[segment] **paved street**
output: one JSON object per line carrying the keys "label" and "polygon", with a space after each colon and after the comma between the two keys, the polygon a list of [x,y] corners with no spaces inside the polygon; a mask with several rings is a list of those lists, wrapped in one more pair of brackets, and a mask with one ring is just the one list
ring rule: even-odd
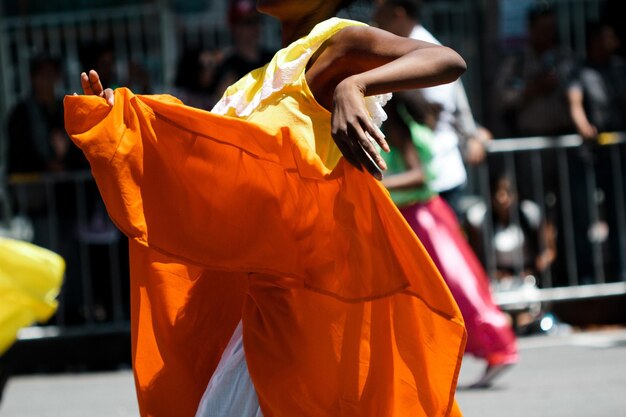
{"label": "paved street", "polygon": [[[520,340],[521,363],[502,377],[495,388],[487,390],[459,391],[457,398],[466,417],[617,417],[626,416],[626,329],[609,331],[580,333],[567,336],[551,336],[527,337]],[[14,377],[7,386],[3,402],[0,406],[0,417],[134,417],[138,415],[131,372],[124,370],[116,372],[81,374],[70,374]],[[464,363],[460,379],[461,385],[469,383],[482,372],[482,364],[468,357]]]}
{"label": "paved street", "polygon": [[[557,336],[525,338],[520,340],[521,356],[520,364],[503,375],[494,388],[480,391],[459,391],[457,397],[465,417],[626,417],[626,330],[608,332],[586,333],[569,336]],[[465,358],[460,379],[461,384],[470,382],[473,377],[480,374],[483,365],[470,358]]]}

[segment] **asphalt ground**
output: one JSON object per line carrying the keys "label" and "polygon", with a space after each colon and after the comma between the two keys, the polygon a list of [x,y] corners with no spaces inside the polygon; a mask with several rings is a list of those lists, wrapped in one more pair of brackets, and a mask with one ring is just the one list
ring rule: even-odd
{"label": "asphalt ground", "polygon": [[[457,398],[465,417],[626,417],[626,329],[615,329],[554,336],[533,336],[519,339],[521,362],[501,376],[491,388],[476,390],[458,390]],[[138,415],[131,370],[126,369],[115,372],[64,374],[25,375],[12,377],[8,382],[0,408],[0,417],[134,417]],[[468,356],[464,361],[460,377],[460,386],[468,385],[480,376],[484,364]]]}

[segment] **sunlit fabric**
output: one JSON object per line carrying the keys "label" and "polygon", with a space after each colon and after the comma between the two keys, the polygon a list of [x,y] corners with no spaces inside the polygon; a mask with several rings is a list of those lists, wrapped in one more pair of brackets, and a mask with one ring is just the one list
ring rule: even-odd
{"label": "sunlit fabric", "polygon": [[[299,100],[309,100],[309,120],[297,117],[279,119],[260,110],[250,113],[258,119],[247,121],[188,108],[169,96],[136,96],[126,89],[117,89],[113,109],[98,97],[69,96],[65,99],[66,127],[74,142],[85,152],[112,220],[130,238],[133,356],[140,408],[143,416],[194,416],[204,390],[240,320],[243,328],[243,344],[248,368],[264,416],[437,416],[460,415],[453,398],[466,339],[462,317],[443,280],[380,183],[341,160],[335,166],[319,147],[320,139],[330,144],[330,113],[311,100],[310,91],[291,90],[290,80],[280,92],[260,98],[260,108],[280,108],[282,101],[293,103],[296,112]],[[302,124],[314,121],[318,138],[302,138]],[[342,21],[334,20],[313,38],[326,39]],[[296,102],[284,98],[292,93],[303,94]],[[276,57],[297,57],[291,49]],[[255,74],[261,82],[265,76],[261,70]],[[298,47],[307,52],[306,42]]]}
{"label": "sunlit fabric", "polygon": [[516,338],[508,318],[498,307],[493,300],[489,284],[489,278],[469,245],[461,233],[461,228],[453,211],[442,198],[437,196],[427,201],[418,203],[402,208],[401,211],[418,236],[444,277],[463,315],[468,336],[466,352],[486,360],[490,365],[512,364],[518,362],[518,354]]}

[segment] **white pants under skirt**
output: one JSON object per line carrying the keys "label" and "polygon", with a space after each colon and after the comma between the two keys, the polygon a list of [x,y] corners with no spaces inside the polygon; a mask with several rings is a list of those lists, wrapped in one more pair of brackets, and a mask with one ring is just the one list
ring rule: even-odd
{"label": "white pants under skirt", "polygon": [[243,346],[242,333],[242,323],[239,322],[208,385],[197,410],[196,417],[263,417],[260,409],[256,392],[248,372]]}

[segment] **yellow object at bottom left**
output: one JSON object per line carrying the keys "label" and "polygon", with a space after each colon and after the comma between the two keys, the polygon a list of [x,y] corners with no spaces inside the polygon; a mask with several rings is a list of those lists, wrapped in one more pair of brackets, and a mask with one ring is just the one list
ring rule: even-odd
{"label": "yellow object at bottom left", "polygon": [[27,242],[0,237],[0,356],[14,343],[19,330],[36,322],[45,322],[54,314],[57,308],[57,302],[56,298],[59,293],[65,269],[65,263],[62,257],[51,251]]}

